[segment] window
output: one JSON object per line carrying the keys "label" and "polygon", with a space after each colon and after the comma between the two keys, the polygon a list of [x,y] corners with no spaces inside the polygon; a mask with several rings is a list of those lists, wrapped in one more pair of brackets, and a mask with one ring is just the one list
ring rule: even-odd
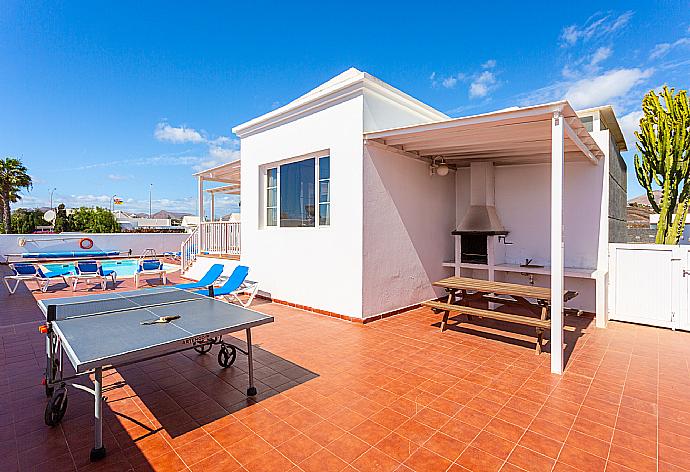
{"label": "window", "polygon": [[267,170],[266,189],[266,226],[276,226],[277,222],[277,168],[272,168]]}
{"label": "window", "polygon": [[302,161],[286,164],[280,166],[280,227],[315,227],[315,158]]}
{"label": "window", "polygon": [[330,225],[330,159],[327,155],[326,157],[319,158],[319,225]]}
{"label": "window", "polygon": [[305,227],[326,226],[330,225],[330,161],[329,156],[316,157],[288,163],[266,169],[265,188],[265,227]]}

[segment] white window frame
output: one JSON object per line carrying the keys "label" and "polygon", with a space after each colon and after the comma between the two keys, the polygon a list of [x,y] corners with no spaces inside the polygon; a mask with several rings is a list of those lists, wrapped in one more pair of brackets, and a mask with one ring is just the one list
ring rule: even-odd
{"label": "white window frame", "polygon": [[[315,158],[316,160],[315,170],[316,174],[316,212],[316,220],[317,226],[330,226],[331,200],[331,162],[330,155]],[[329,173],[327,179],[320,179],[320,160],[327,157],[329,161]],[[321,205],[328,205],[328,224],[320,225],[320,211]],[[321,196],[321,183],[326,180],[328,184],[328,197],[327,201],[322,202],[320,198]]]}
{"label": "white window frame", "polygon": [[[261,178],[260,199],[260,228],[268,230],[286,229],[293,230],[298,230],[327,229],[332,225],[332,184],[332,157],[329,149],[315,152],[265,164],[260,167]],[[314,226],[304,227],[285,227],[280,225],[281,201],[280,195],[281,189],[280,185],[281,173],[280,168],[284,165],[302,161],[310,159],[315,159],[315,181],[315,222]],[[329,225],[320,225],[319,207],[320,205],[320,191],[319,184],[322,179],[319,178],[319,159],[325,157],[329,157],[329,192],[328,196],[329,212]],[[277,214],[276,225],[271,226],[267,225],[268,195],[267,197],[268,183],[268,169],[276,169],[276,202]]]}

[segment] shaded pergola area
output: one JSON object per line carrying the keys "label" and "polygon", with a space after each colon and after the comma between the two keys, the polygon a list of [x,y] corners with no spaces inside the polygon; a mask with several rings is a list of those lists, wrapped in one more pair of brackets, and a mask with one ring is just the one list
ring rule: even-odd
{"label": "shaded pergola area", "polygon": [[[490,162],[496,166],[547,163],[551,165],[551,190],[550,195],[551,225],[550,230],[551,294],[562,294],[564,287],[563,221],[564,162],[583,161],[598,166],[604,154],[586,129],[571,105],[566,100],[531,107],[515,108],[479,115],[365,133],[365,141],[368,145],[383,146],[405,155],[431,163],[442,162],[451,167],[467,167],[474,162]],[[563,318],[564,302],[562,296],[552,296],[551,325],[551,371],[561,374],[564,368],[563,344]]]}
{"label": "shaded pergola area", "polygon": [[[240,195],[240,159],[232,162],[224,164],[195,173],[194,175],[197,179],[198,191],[198,216],[203,223],[205,217],[204,198],[204,193],[210,194],[210,221],[215,221],[215,200],[216,194],[233,195]],[[210,182],[222,184],[205,190],[204,186],[205,182]]]}
{"label": "shaded pergola area", "polygon": [[[564,130],[563,155],[565,161],[586,159],[596,164],[604,155],[567,101],[563,101],[531,107],[513,109],[419,125],[410,126],[368,133],[364,136],[368,142],[380,143],[422,159],[442,157],[450,164],[460,167],[469,166],[469,162],[490,161],[496,166],[551,162],[553,156],[552,141],[552,128],[556,125]],[[556,123],[557,118],[563,117],[562,123]]]}

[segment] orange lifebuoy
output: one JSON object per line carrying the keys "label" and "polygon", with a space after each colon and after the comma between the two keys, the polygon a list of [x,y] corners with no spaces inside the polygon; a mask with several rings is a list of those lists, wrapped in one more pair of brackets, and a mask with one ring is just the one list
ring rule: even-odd
{"label": "orange lifebuoy", "polygon": [[91,249],[93,246],[93,240],[89,238],[82,238],[79,243],[80,247],[83,249]]}

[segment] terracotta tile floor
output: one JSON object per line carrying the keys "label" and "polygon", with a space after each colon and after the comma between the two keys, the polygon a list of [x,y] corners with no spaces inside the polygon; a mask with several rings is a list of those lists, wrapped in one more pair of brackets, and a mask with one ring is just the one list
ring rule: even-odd
{"label": "terracotta tile floor", "polygon": [[[109,454],[103,462],[90,464],[87,457],[92,444],[92,400],[88,394],[71,389],[67,414],[59,427],[47,428],[42,420],[46,400],[41,386],[44,338],[35,330],[41,319],[34,297],[71,295],[71,291],[58,285],[52,294],[32,294],[22,287],[14,297],[0,289],[0,470],[125,470],[370,471],[550,470],[669,471],[690,470],[690,334],[616,323],[605,330],[596,330],[587,318],[568,317],[569,364],[562,378],[549,374],[549,353],[535,357],[532,338],[481,327],[454,328],[442,334],[438,328],[438,318],[424,308],[363,326],[258,301],[254,308],[275,316],[275,323],[254,330],[259,394],[257,402],[245,400],[246,360],[240,355],[235,366],[222,370],[212,355],[178,354],[108,372],[104,439]],[[126,281],[117,290],[132,288]]]}

